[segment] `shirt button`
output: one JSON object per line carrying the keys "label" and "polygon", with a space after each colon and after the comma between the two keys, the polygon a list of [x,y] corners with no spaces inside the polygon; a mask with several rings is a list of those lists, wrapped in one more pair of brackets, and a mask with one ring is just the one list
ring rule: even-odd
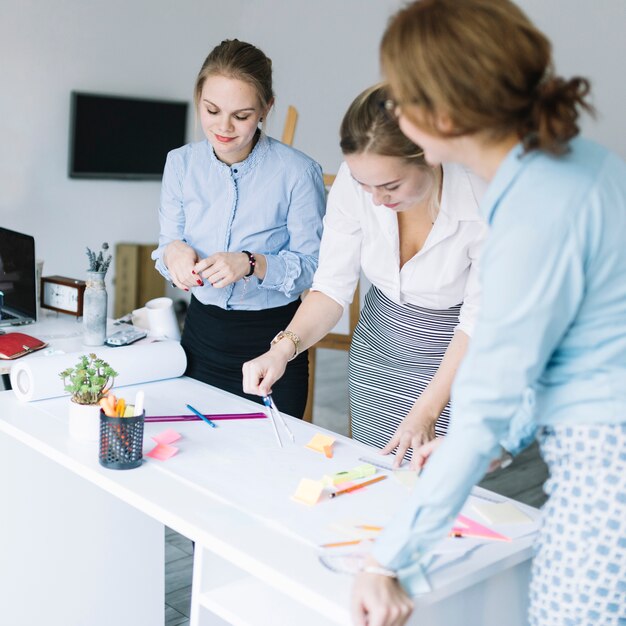
{"label": "shirt button", "polygon": [[233,171],[235,174],[239,172],[237,171],[239,170],[235,169]]}

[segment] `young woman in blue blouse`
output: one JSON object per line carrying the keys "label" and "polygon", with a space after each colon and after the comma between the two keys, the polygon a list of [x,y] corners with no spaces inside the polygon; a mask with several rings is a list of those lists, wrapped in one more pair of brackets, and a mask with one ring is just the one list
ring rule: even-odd
{"label": "young woman in blue blouse", "polygon": [[404,588],[410,568],[450,527],[474,483],[480,480],[525,396],[534,395],[534,422],[538,427],[540,446],[550,474],[530,586],[530,625],[618,625],[626,622],[626,163],[596,143],[577,137],[579,110],[587,107],[588,81],[578,78],[567,80],[554,75],[549,41],[510,0],[421,0],[400,11],[392,20],[382,41],[382,63],[395,100],[387,105],[395,111],[404,134],[424,148],[428,162],[459,161],[490,182],[480,210],[491,226],[481,263],[482,301],[472,341],[453,386],[451,424],[446,438],[430,457],[409,503],[384,530],[363,573],[357,576],[352,599],[355,624],[375,626],[404,624],[412,608]]}
{"label": "young woman in blue blouse", "polygon": [[[166,163],[161,191],[159,248],[152,254],[159,272],[178,287],[193,292],[181,341],[188,358],[187,375],[242,396],[241,364],[267,348],[272,339],[291,341],[289,335],[276,336],[298,309],[300,293],[310,287],[317,264],[324,209],[324,187],[320,166],[302,153],[265,135],[259,127],[274,103],[271,60],[255,46],[236,40],[225,40],[208,55],[196,80],[194,100],[206,139],[169,152]],[[287,377],[272,392],[280,409],[294,416],[302,416],[307,397],[308,369],[307,353],[299,353],[287,368]]]}

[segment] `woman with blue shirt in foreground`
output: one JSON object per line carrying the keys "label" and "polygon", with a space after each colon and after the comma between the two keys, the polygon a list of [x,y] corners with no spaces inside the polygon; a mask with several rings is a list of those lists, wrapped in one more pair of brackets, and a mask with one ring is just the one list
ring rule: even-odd
{"label": "woman with blue shirt in foreground", "polygon": [[400,11],[391,21],[382,41],[382,63],[394,97],[393,106],[404,134],[423,147],[428,162],[457,161],[491,182],[480,208],[491,226],[481,263],[482,303],[472,341],[453,386],[451,425],[447,436],[431,455],[410,501],[383,531],[363,572],[356,577],[353,593],[354,623],[371,626],[404,624],[410,613],[409,569],[448,531],[473,485],[482,477],[524,396],[533,389],[541,449],[550,471],[530,590],[530,625],[621,624],[626,618],[626,249],[626,164],[600,145],[578,138],[577,117],[590,87],[584,79],[565,80],[553,74],[550,43],[514,4],[506,0],[421,0]]}
{"label": "woman with blue shirt in foreground", "polygon": [[[265,349],[298,309],[300,294],[310,287],[317,264],[324,209],[324,187],[320,166],[302,153],[265,135],[258,127],[273,105],[271,60],[249,43],[226,39],[209,54],[202,67],[195,84],[195,102],[206,139],[169,152],[166,163],[161,191],[159,248],[152,254],[159,272],[178,287],[193,292],[181,342],[189,359],[186,375],[242,396],[241,364]],[[288,365],[287,376],[272,393],[281,410],[298,417],[303,414],[307,396],[308,374],[307,353],[301,353]],[[291,341],[287,334],[275,339]]]}

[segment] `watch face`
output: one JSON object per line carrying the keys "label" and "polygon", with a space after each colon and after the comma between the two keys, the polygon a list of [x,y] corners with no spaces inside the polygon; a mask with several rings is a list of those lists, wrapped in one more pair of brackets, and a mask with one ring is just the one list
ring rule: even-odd
{"label": "watch face", "polygon": [[78,308],[78,290],[70,286],[46,282],[44,286],[43,301],[49,306],[77,314]]}

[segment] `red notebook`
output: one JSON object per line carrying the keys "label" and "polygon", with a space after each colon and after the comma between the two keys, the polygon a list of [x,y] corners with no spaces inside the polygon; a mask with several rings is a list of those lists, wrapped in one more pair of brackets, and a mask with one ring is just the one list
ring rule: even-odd
{"label": "red notebook", "polygon": [[36,338],[26,334],[15,332],[0,335],[0,359],[8,360],[17,358],[46,347],[48,344]]}

